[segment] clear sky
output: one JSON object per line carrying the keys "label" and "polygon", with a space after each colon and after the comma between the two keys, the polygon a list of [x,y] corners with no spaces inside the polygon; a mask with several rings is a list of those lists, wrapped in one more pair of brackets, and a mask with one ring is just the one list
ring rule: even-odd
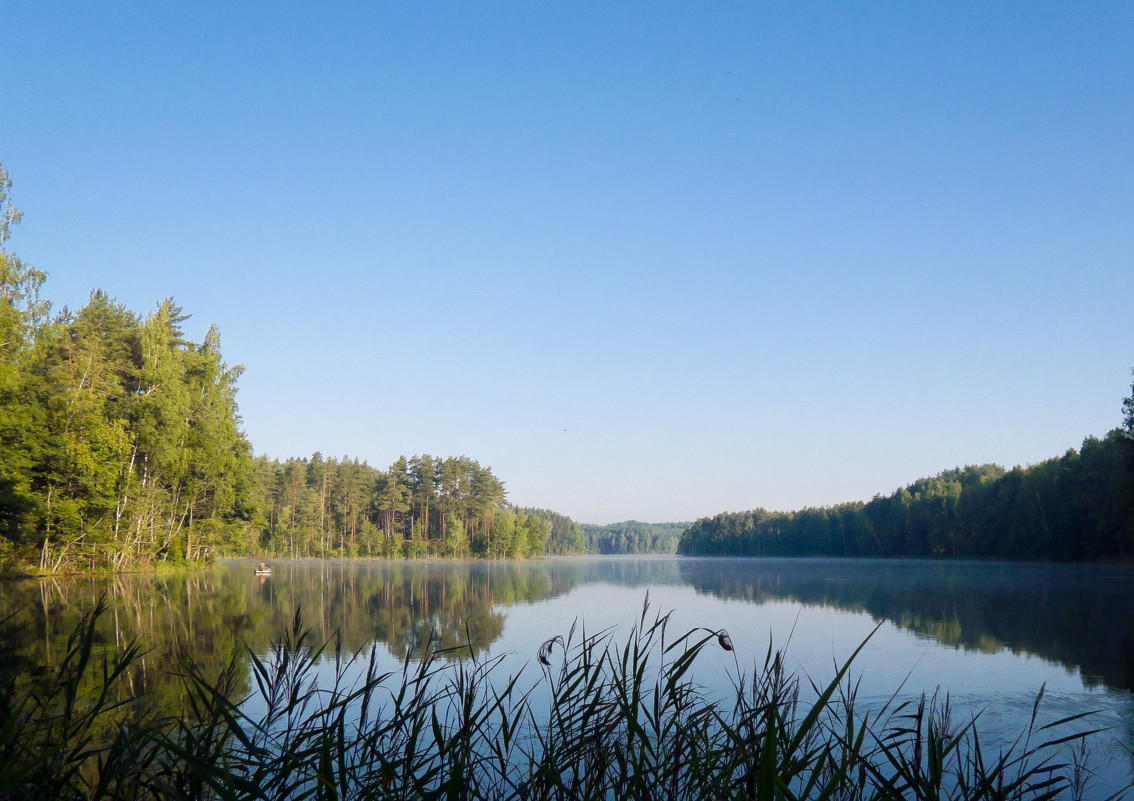
{"label": "clear sky", "polygon": [[355,456],[383,469],[401,454],[466,455],[492,467],[517,505],[549,507],[583,522],[674,521],[758,507],[785,510],[868,498],[953,466],[991,461],[1009,466],[1046,460],[1118,426],[1134,363],[1134,3],[1118,2],[309,3],[108,3],[0,1],[0,154],[25,217],[8,246],[49,276],[43,293],[58,306],[81,307],[96,286],[141,314],[169,295],[193,315],[186,330],[196,341],[216,322],[227,362],[246,365],[238,394],[246,432],[258,454]]}

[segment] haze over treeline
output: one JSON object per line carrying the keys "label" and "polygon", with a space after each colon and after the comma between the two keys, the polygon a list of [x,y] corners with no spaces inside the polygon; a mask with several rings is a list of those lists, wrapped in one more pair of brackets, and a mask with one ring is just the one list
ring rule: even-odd
{"label": "haze over treeline", "polygon": [[215,326],[197,343],[187,338],[182,326],[189,315],[169,297],[141,315],[98,288],[82,308],[53,310],[40,293],[47,277],[5,248],[20,212],[8,201],[9,179],[0,168],[0,568],[52,572],[99,569],[124,570],[160,563],[196,563],[224,555],[258,554],[281,557],[424,556],[514,558],[573,553],[672,553],[679,548],[687,554],[941,556],[1068,560],[1130,557],[1134,552],[1129,502],[1134,400],[1126,399],[1124,426],[1100,440],[1088,438],[1081,449],[1029,468],[965,467],[920,480],[886,498],[795,512],[748,511],[687,523],[626,523],[588,527],[552,510],[512,507],[503,480],[469,456],[403,455],[383,471],[355,458],[304,457],[274,460],[256,456],[241,427],[235,387],[243,368],[225,363]]}

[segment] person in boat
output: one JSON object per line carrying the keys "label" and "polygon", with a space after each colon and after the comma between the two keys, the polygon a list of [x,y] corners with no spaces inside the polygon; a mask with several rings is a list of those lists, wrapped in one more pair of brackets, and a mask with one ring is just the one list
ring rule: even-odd
{"label": "person in boat", "polygon": [[259,570],[263,571],[267,569],[265,562],[261,561],[259,566]]}

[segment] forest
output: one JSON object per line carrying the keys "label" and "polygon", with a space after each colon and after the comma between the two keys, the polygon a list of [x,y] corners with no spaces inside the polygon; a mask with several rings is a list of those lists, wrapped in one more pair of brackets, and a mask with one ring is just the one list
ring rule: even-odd
{"label": "forest", "polygon": [[188,316],[169,298],[141,317],[97,289],[85,306],[76,312],[65,307],[53,314],[40,292],[46,276],[5,249],[12,228],[21,215],[8,199],[10,179],[0,166],[0,569],[20,568],[45,573],[98,569],[125,570],[159,561],[204,561],[228,546],[249,522],[250,447],[240,429],[234,387],[241,370],[222,361],[217,330],[211,326],[200,344],[186,340],[181,326]]}
{"label": "forest", "polygon": [[549,512],[530,510],[519,513],[507,505],[504,483],[487,468],[466,457],[402,456],[383,472],[355,459],[288,459],[281,462],[255,456],[241,426],[235,387],[243,368],[225,363],[215,326],[198,343],[186,338],[183,325],[190,316],[169,297],[145,314],[135,313],[98,288],[80,310],[54,310],[41,293],[47,274],[26,264],[5,246],[21,213],[9,200],[10,178],[0,165],[0,572],[60,573],[97,570],[124,571],[164,564],[203,563],[219,556],[251,554],[298,557],[528,556],[582,551],[585,539],[573,522]]}
{"label": "forest", "polygon": [[651,554],[673,554],[677,552],[678,545],[682,534],[691,524],[687,522],[667,523],[647,523],[634,520],[602,526],[585,524],[582,527],[586,537],[586,551],[590,553],[614,555]]}
{"label": "forest", "polygon": [[318,452],[309,459],[270,460],[257,456],[252,463],[251,502],[255,513],[239,551],[283,557],[382,557],[387,558],[460,557],[516,558],[582,552],[583,542],[570,519],[545,510],[513,508],[505,502],[505,485],[490,470],[469,457],[434,457],[428,454],[399,458],[384,472],[355,459],[324,459]]}
{"label": "forest", "polygon": [[250,446],[239,429],[234,383],[241,370],[224,363],[214,327],[199,344],[184,339],[181,325],[188,316],[170,299],[145,316],[138,316],[97,289],[79,312],[65,309],[51,316],[38,293],[45,276],[0,252],[0,282],[5,301],[0,306],[0,546],[0,566],[22,565],[44,573],[97,569],[125,570],[157,561],[204,561],[236,541],[250,519]]}
{"label": "forest", "polygon": [[1049,561],[1124,560],[1134,556],[1134,515],[1131,510],[1134,438],[1134,390],[1125,403],[1125,424],[1102,439],[1087,438],[1080,448],[1035,465],[1008,470],[992,464],[951,469],[871,500],[789,512],[751,511],[721,514],[696,521],[682,536],[679,551],[686,555],[939,557]]}

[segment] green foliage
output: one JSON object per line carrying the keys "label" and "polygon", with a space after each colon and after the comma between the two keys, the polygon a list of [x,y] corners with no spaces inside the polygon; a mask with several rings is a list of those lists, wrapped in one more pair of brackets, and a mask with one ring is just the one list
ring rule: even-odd
{"label": "green foliage", "polygon": [[851,503],[787,513],[759,509],[698,520],[681,536],[680,551],[690,555],[871,556],[992,558],[1013,560],[1084,561],[1134,557],[1134,387],[1123,403],[1123,425],[1101,440],[1088,436],[1079,451],[1071,449],[1061,457],[1007,471],[996,465],[966,466],[921,479],[887,497],[877,496],[868,503]]}
{"label": "green foliage", "polygon": [[516,516],[513,510],[509,508],[504,508],[495,514],[489,537],[489,555],[498,558],[520,558],[523,554],[524,548],[520,547],[520,554],[517,551],[519,544],[516,528]]}
{"label": "green foliage", "polygon": [[466,457],[401,456],[385,472],[350,457],[325,459],[318,452],[309,459],[268,460],[264,457],[253,458],[249,474],[251,507],[259,511],[258,525],[243,542],[228,550],[229,554],[259,553],[279,557],[306,557],[381,556],[387,558],[440,556],[527,557],[525,548],[517,548],[510,533],[503,540],[495,535],[497,523],[503,524],[504,485],[489,469]]}
{"label": "green foliage", "polygon": [[682,535],[680,551],[689,555],[953,557],[1059,561],[1123,559],[1134,555],[1134,516],[1121,504],[1127,475],[1124,436],[1115,430],[1104,439],[1086,438],[1081,449],[1033,466],[1006,471],[995,465],[970,466],[949,470],[863,504],[858,502],[785,513],[759,509],[698,520]]}
{"label": "green foliage", "polygon": [[496,512],[490,534],[490,555],[499,558],[523,559],[543,556],[547,547],[547,542],[551,525],[540,520],[539,516],[531,512],[518,512],[512,508],[505,506]]}
{"label": "green foliage", "polygon": [[[52,318],[38,294],[45,276],[3,249],[20,214],[8,199],[10,181],[0,165],[0,440],[0,570],[14,568],[49,573],[96,569],[121,570],[157,563],[200,563],[221,554],[259,553],[281,556],[419,556],[423,555],[529,556],[531,536],[492,539],[493,522],[505,499],[504,485],[489,469],[466,457],[403,456],[383,472],[351,459],[254,460],[241,428],[235,386],[243,368],[224,363],[217,329],[211,326],[200,344],[187,340],[182,326],[189,316],[169,297],[142,318],[97,288],[77,314],[65,309]],[[459,521],[459,529],[449,537],[450,521]]]}
{"label": "green foliage", "polygon": [[423,535],[423,528],[421,522],[415,522],[412,526],[412,535],[410,539],[405,542],[405,555],[409,558],[421,558],[427,555],[427,547]]}
{"label": "green foliage", "polygon": [[179,325],[188,317],[168,298],[143,320],[97,288],[77,314],[65,308],[51,318],[38,293],[46,277],[3,249],[20,214],[7,199],[10,180],[0,166],[0,539],[0,558],[7,566],[50,573],[94,569],[122,570],[156,562],[199,562],[212,558],[247,522],[249,447],[239,427],[234,384],[241,370],[223,363],[216,328],[211,328],[200,346],[185,340]]}
{"label": "green foliage", "polygon": [[[469,457],[402,456],[384,472],[350,459],[254,460],[241,428],[235,386],[243,368],[224,363],[215,326],[199,344],[187,341],[181,326],[189,316],[169,297],[142,318],[98,288],[77,314],[65,308],[53,316],[39,293],[46,277],[5,249],[21,214],[10,198],[11,180],[0,164],[0,571],[126,570],[156,563],[200,563],[221,555],[256,553],[277,556],[465,556],[515,558],[578,553],[674,553],[683,524],[626,523],[586,528],[553,511],[507,507],[504,482]],[[1007,473],[993,465],[948,471],[867,503],[778,514],[761,510],[697,521],[679,537],[684,553],[945,556],[1069,560],[1134,556],[1134,395],[1124,401],[1124,427],[1101,441],[1086,440],[1080,452]]]}
{"label": "green foliage", "polygon": [[583,554],[586,549],[586,537],[583,527],[565,515],[545,509],[531,508],[516,508],[516,514],[534,516],[542,525],[546,533],[545,538],[546,553],[556,555]]}
{"label": "green foliage", "polygon": [[691,523],[644,523],[637,521],[627,521],[601,526],[584,524],[582,527],[585,533],[588,553],[611,554],[676,554],[682,533],[690,527]]}
{"label": "green foliage", "polygon": [[20,550],[31,545],[20,541],[20,536],[36,509],[36,498],[30,488],[31,469],[39,457],[38,451],[43,441],[43,412],[38,404],[30,403],[28,399],[42,395],[42,378],[33,371],[36,353],[48,307],[38,294],[46,275],[26,265],[6,248],[12,227],[20,221],[21,213],[10,199],[11,182],[5,169],[0,164],[0,536],[6,539],[2,548],[7,563],[11,564]]}
{"label": "green foliage", "polygon": [[469,544],[463,521],[454,514],[450,513],[446,519],[446,524],[443,555],[458,558],[465,556],[468,552]]}
{"label": "green foliage", "polygon": [[547,548],[550,527],[545,525],[538,516],[532,513],[525,514],[518,524],[517,535],[520,541],[519,547],[523,555],[527,557],[535,557],[542,556]]}

